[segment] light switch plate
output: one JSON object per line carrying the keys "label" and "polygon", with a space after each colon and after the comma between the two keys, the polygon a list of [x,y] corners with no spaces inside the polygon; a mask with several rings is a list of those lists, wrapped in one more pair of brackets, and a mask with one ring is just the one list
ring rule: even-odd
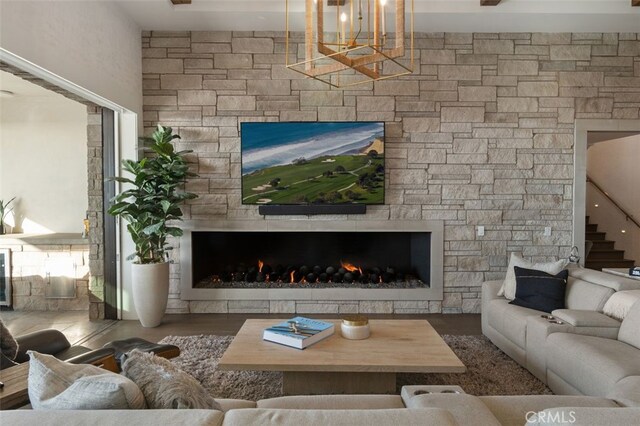
{"label": "light switch plate", "polygon": [[485,227],[483,226],[478,226],[477,229],[477,235],[480,236],[484,236],[485,234]]}
{"label": "light switch plate", "polygon": [[550,227],[545,227],[544,232],[544,236],[551,236],[552,232],[552,228]]}

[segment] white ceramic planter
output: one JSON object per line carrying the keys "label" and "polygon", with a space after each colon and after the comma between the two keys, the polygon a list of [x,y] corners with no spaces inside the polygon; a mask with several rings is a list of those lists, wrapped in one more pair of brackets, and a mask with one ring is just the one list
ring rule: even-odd
{"label": "white ceramic planter", "polygon": [[133,299],[136,312],[143,327],[155,327],[159,325],[165,312],[167,304],[169,287],[169,262],[157,264],[132,264],[132,279]]}

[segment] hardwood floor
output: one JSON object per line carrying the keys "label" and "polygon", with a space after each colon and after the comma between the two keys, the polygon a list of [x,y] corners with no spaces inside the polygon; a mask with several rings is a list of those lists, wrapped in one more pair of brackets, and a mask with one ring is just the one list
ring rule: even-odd
{"label": "hardwood floor", "polygon": [[67,338],[72,345],[80,344],[90,336],[94,335],[107,328],[115,325],[117,321],[108,320],[100,321],[90,321],[88,318],[88,312],[84,311],[47,312],[35,311],[3,311],[0,311],[0,317],[5,324],[14,336],[18,336],[40,330],[51,328],[56,329],[64,333]]}
{"label": "hardwood floor", "polygon": [[[247,318],[285,318],[289,316],[285,314],[194,314],[166,315],[161,326],[154,328],[143,328],[138,321],[115,321],[111,320],[89,321],[87,312],[27,312],[1,311],[0,316],[14,336],[46,328],[55,328],[63,332],[73,344],[80,344],[92,348],[98,348],[111,341],[133,337],[137,337],[156,342],[169,335],[196,335],[203,334],[226,335],[235,335]],[[372,318],[415,319],[427,319],[439,334],[468,335],[481,335],[480,315],[476,314],[445,315],[441,314],[430,314],[428,315],[367,315]],[[335,318],[336,315],[314,315],[315,318]]]}

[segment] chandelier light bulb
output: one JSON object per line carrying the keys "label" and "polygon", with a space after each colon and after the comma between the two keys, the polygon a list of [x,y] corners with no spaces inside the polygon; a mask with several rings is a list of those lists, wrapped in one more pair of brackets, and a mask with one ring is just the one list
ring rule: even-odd
{"label": "chandelier light bulb", "polygon": [[343,22],[343,23],[347,21],[347,17],[346,13],[343,12],[340,17],[341,22]]}
{"label": "chandelier light bulb", "polygon": [[380,0],[381,10],[381,15],[382,31],[383,37],[386,37],[386,19],[385,6],[387,2],[387,0]]}

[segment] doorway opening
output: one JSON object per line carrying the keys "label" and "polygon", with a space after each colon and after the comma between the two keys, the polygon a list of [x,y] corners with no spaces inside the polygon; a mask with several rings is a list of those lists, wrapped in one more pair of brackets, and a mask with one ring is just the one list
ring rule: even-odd
{"label": "doorway opening", "polygon": [[638,174],[637,160],[640,156],[640,120],[577,120],[576,127],[574,157],[574,216],[573,241],[580,251],[582,265],[591,269],[629,269],[640,257],[640,198],[637,191]]}

